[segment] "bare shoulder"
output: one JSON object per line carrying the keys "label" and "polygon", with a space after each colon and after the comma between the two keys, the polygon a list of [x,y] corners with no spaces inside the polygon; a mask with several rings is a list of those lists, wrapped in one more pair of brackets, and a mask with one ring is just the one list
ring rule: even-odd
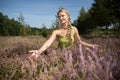
{"label": "bare shoulder", "polygon": [[60,32],[60,30],[54,30],[53,33],[54,34],[58,35]]}
{"label": "bare shoulder", "polygon": [[79,30],[74,26],[72,26],[72,28],[75,32]]}

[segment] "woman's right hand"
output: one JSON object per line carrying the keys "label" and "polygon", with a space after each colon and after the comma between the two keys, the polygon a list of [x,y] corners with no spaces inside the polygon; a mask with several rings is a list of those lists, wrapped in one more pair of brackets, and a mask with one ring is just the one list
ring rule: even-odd
{"label": "woman's right hand", "polygon": [[29,53],[33,53],[29,56],[30,61],[32,58],[32,60],[36,60],[39,56],[39,51],[37,50],[30,50]]}

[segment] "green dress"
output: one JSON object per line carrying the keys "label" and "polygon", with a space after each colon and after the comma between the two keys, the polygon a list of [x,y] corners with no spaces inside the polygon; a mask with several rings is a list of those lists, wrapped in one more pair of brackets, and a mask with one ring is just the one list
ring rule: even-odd
{"label": "green dress", "polygon": [[63,35],[58,35],[58,39],[59,45],[60,48],[64,48],[68,47],[74,43],[74,31],[75,30],[71,29],[71,41],[70,38],[62,36]]}

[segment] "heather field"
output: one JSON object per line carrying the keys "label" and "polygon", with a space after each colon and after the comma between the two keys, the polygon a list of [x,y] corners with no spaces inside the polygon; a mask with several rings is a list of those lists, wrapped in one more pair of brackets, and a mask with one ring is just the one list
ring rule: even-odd
{"label": "heather field", "polygon": [[43,53],[41,55],[38,60],[30,61],[28,58],[29,54],[28,51],[32,49],[38,49],[46,40],[46,38],[41,37],[37,36],[33,36],[23,37],[17,36],[19,37],[0,37],[0,80],[120,80],[120,38],[82,38],[82,40],[84,40],[87,42],[97,44],[101,46],[101,47],[97,49],[93,49],[79,45],[75,45],[68,48],[62,50],[58,48],[57,47],[57,42],[56,42],[48,49]]}

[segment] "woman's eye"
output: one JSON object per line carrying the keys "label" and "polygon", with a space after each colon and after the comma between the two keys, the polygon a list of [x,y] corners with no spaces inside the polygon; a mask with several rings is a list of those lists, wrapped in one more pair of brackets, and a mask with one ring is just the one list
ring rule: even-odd
{"label": "woman's eye", "polygon": [[64,15],[61,16],[64,17]]}
{"label": "woman's eye", "polygon": [[66,15],[61,15],[59,16],[57,17],[59,18],[64,17]]}

